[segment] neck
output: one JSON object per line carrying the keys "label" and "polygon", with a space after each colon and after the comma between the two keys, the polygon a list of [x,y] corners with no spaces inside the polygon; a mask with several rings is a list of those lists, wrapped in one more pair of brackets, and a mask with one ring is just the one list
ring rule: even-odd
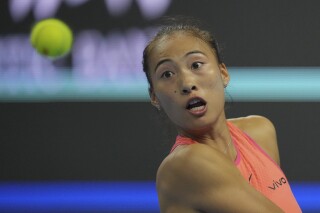
{"label": "neck", "polygon": [[222,117],[224,118],[218,120],[212,125],[208,127],[202,128],[204,129],[190,130],[180,130],[179,133],[181,135],[190,138],[195,141],[199,143],[205,144],[218,149],[221,150],[225,150],[225,148],[229,143],[231,139],[231,137],[227,123],[226,117]]}
{"label": "neck", "polygon": [[236,158],[237,154],[237,152],[232,142],[232,137],[228,127],[227,120],[225,119],[222,121],[217,123],[210,128],[194,131],[179,131],[179,135],[190,138],[195,141],[199,143],[201,143],[207,145],[220,152],[233,162]]}

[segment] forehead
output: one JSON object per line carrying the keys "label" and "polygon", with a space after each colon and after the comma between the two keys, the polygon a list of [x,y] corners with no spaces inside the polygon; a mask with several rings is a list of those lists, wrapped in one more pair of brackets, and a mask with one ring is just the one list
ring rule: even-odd
{"label": "forehead", "polygon": [[178,32],[173,34],[167,35],[157,40],[154,44],[150,50],[150,64],[157,63],[157,61],[163,58],[173,58],[182,56],[191,51],[197,50],[202,52],[209,56],[211,55],[214,56],[214,52],[209,44],[197,37],[189,33]]}

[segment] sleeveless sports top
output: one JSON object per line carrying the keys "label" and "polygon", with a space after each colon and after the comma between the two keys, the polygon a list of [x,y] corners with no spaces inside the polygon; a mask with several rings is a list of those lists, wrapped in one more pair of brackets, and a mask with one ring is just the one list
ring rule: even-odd
{"label": "sleeveless sports top", "polygon": [[[236,166],[246,180],[251,185],[287,213],[300,213],[302,212],[291,190],[290,186],[286,177],[280,168],[258,144],[245,133],[230,122],[228,122],[229,131],[231,132],[232,141],[237,152],[237,156],[234,162]],[[177,136],[176,142],[172,148],[171,153],[178,145],[188,145],[198,143],[187,137]]]}

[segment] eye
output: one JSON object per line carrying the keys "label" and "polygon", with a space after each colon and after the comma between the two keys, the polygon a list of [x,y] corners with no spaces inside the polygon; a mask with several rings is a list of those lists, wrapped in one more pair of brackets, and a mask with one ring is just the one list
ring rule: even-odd
{"label": "eye", "polygon": [[198,69],[204,64],[200,62],[194,62],[193,64],[192,62],[191,69]]}
{"label": "eye", "polygon": [[175,74],[171,71],[166,71],[162,73],[161,78],[169,78],[173,76]]}

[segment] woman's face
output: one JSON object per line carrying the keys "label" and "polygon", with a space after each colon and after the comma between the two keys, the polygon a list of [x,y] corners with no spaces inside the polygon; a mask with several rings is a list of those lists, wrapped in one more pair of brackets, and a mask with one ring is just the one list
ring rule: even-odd
{"label": "woman's face", "polygon": [[203,41],[189,34],[180,32],[164,37],[156,42],[150,51],[149,64],[150,70],[149,70],[153,87],[150,93],[151,101],[153,105],[161,107],[165,112],[173,123],[181,130],[186,132],[191,131],[203,130],[211,126],[220,118],[224,116],[224,86],[229,82],[229,76],[226,68],[224,64],[218,64],[216,57],[212,49]]}

